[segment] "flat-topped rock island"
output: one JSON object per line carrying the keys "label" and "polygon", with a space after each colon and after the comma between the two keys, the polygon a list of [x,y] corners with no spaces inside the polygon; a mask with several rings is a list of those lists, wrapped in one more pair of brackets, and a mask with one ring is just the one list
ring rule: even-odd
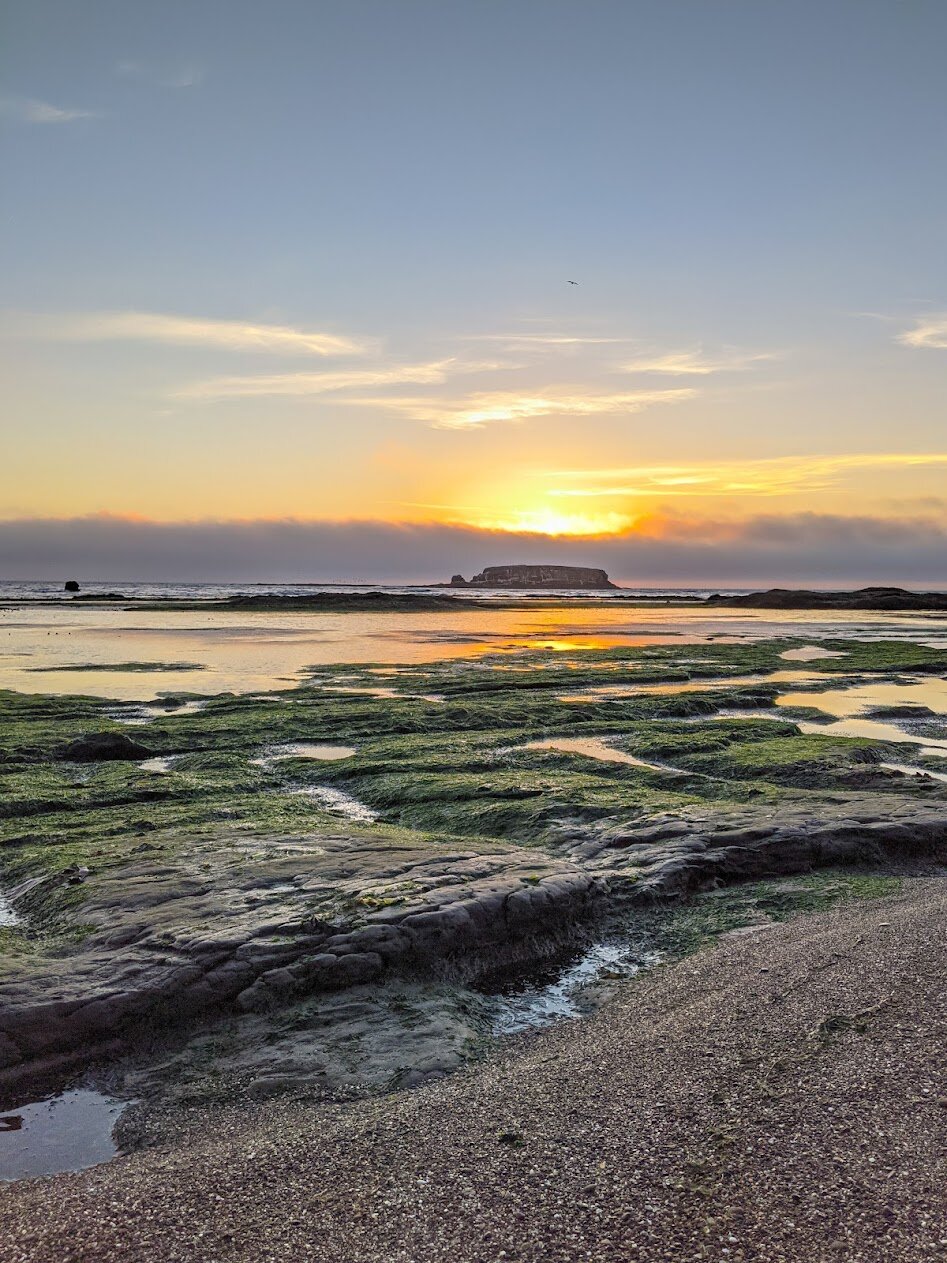
{"label": "flat-topped rock island", "polygon": [[514,564],[486,567],[468,581],[459,573],[452,576],[450,587],[461,587],[552,589],[573,588],[592,589],[614,589],[618,586],[610,581],[605,570],[597,568],[561,565],[531,565]]}

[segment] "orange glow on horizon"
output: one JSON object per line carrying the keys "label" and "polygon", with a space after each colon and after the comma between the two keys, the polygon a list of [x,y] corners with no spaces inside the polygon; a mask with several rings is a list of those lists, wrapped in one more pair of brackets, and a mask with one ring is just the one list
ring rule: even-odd
{"label": "orange glow on horizon", "polygon": [[631,529],[634,524],[634,519],[625,514],[613,512],[585,514],[573,513],[542,507],[532,509],[518,509],[496,519],[480,519],[462,524],[480,529],[541,535],[551,537],[603,537],[620,535]]}

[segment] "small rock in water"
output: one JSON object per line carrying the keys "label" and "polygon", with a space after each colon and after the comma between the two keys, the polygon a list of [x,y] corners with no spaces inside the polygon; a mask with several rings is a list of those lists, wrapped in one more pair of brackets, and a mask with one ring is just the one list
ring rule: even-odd
{"label": "small rock in water", "polygon": [[68,580],[64,585],[64,591],[69,592],[76,593],[80,591],[80,587],[77,581],[73,580]]}

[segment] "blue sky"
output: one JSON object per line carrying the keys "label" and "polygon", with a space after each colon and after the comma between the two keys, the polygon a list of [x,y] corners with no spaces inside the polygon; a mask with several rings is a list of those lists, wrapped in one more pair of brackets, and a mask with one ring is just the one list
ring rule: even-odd
{"label": "blue sky", "polygon": [[[907,464],[902,457],[947,453],[943,407],[947,350],[947,167],[945,163],[947,7],[938,2],[779,3],[522,0],[348,0],[344,3],[55,3],[7,3],[0,103],[4,127],[3,363],[12,470],[0,495],[0,517],[22,522],[110,514],[164,522],[243,519],[349,520],[616,537],[696,532],[704,544],[761,516],[863,517],[937,533],[947,524],[941,462]],[[783,466],[758,461],[810,461],[781,487]],[[829,475],[811,460],[845,458]]]}

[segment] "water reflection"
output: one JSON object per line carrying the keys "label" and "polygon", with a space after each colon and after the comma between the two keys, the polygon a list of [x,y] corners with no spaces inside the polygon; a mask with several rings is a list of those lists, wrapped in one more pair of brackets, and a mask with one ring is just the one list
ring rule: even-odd
{"label": "water reflection", "polygon": [[586,737],[580,738],[552,737],[528,742],[517,748],[528,750],[549,750],[580,755],[601,761],[625,764],[673,774],[680,774],[677,770],[660,764],[645,761],[624,751],[614,748],[601,738]]}
{"label": "water reflection", "polygon": [[290,759],[309,759],[323,761],[331,761],[349,758],[356,754],[356,748],[325,743],[295,742],[272,747],[263,755],[250,760],[252,764],[264,767],[278,761]]}
{"label": "water reflection", "polygon": [[593,697],[612,698],[650,694],[671,694],[712,691],[732,687],[755,684],[812,683],[837,678],[823,673],[795,671],[781,671],[767,674],[738,675],[662,683],[629,683],[595,686],[558,698],[564,702],[584,702]]}
{"label": "water reflection", "polygon": [[[55,607],[31,607],[0,610],[0,687],[47,693],[75,692],[138,702],[165,693],[264,692],[294,685],[309,666],[347,662],[407,664],[528,649],[575,654],[595,648],[707,642],[732,643],[774,637],[880,639],[907,639],[924,644],[947,646],[947,618],[906,613],[868,613],[857,611],[763,611],[625,606],[616,608],[535,607],[512,611],[473,604],[470,608],[432,613],[255,613],[251,618],[239,611],[157,611]],[[60,667],[82,661],[94,666],[141,660],[168,662],[195,660],[207,665],[203,671],[34,673],[27,667]]]}
{"label": "water reflection", "polygon": [[[895,682],[870,681],[842,689],[812,693],[785,693],[777,699],[779,706],[816,706],[823,711],[838,718],[845,718],[858,715],[875,708],[894,706],[922,706],[947,716],[947,679],[935,677],[925,677]],[[771,676],[774,681],[779,676]]]}

